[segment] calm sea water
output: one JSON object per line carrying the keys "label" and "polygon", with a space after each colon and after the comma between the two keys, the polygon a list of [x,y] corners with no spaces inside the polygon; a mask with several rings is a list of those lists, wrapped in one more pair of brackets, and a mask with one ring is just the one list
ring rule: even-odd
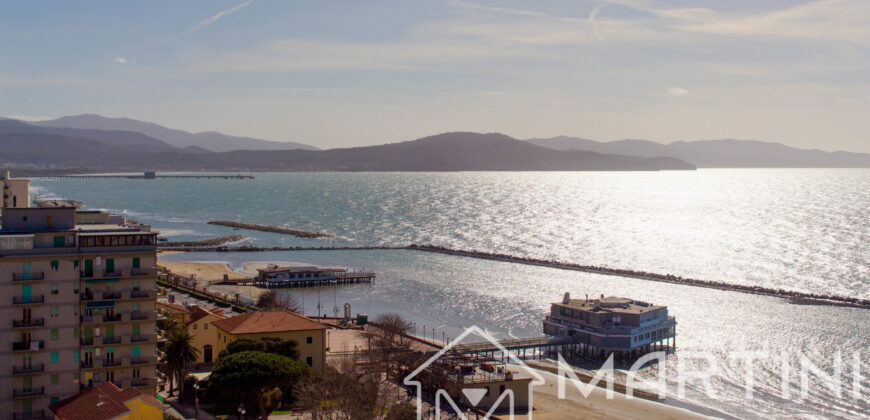
{"label": "calm sea water", "polygon": [[[256,174],[257,180],[39,180],[34,188],[45,197],[77,198],[89,207],[110,209],[165,230],[174,241],[242,233],[256,245],[398,245],[425,243],[683,275],[705,279],[870,298],[870,170],[700,170],[695,172],[623,173],[472,173]],[[863,387],[870,390],[870,311],[845,308],[795,306],[776,299],[606,276],[407,251],[330,251],[324,252],[212,253],[176,255],[174,259],[225,261],[237,267],[248,261],[277,261],[373,268],[379,275],[377,284],[294,292],[312,315],[319,300],[327,310],[351,302],[354,313],[400,312],[437,337],[456,335],[462,328],[476,323],[501,337],[540,335],[540,320],[550,304],[568,290],[576,296],[612,294],[665,304],[678,319],[678,352],[667,360],[669,372],[675,372],[680,361],[701,370],[708,364],[688,356],[695,350],[715,353],[718,369],[710,383],[716,397],[709,397],[700,381],[688,381],[685,400],[742,418],[799,417],[866,418],[870,413],[867,397],[852,398],[853,353],[860,352],[858,368],[864,375]],[[843,352],[842,393],[839,397],[811,374],[809,398],[800,398],[799,359],[802,354],[826,372],[834,372],[836,350]],[[323,231],[337,235],[334,239],[312,240],[205,225],[216,218]],[[746,367],[728,355],[741,350],[767,351],[772,358],[755,363],[755,399],[745,400]],[[782,399],[780,355],[791,357],[791,397]]]}

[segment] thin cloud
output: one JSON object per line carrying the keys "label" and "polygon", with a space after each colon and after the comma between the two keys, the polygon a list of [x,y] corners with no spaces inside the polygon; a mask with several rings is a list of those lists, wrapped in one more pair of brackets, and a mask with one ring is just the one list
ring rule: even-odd
{"label": "thin cloud", "polygon": [[4,116],[4,118],[12,119],[22,121],[34,122],[39,121],[51,120],[53,117],[43,116],[23,115],[21,114],[11,114],[13,115]]}
{"label": "thin cloud", "polygon": [[595,23],[595,19],[600,11],[609,3],[605,2],[592,10],[589,15],[587,20],[592,31],[595,36],[600,42],[604,42],[602,37],[598,31]]}
{"label": "thin cloud", "polygon": [[682,97],[687,95],[691,92],[689,90],[679,87],[671,87],[667,92],[669,96],[678,97]]}
{"label": "thin cloud", "polygon": [[530,10],[516,9],[482,5],[459,0],[455,0],[450,3],[461,7],[468,8],[503,13],[526,16],[544,17],[548,17],[548,15],[544,13]]}
{"label": "thin cloud", "polygon": [[123,57],[116,57],[114,60],[115,63],[122,64],[135,64],[136,62],[135,58],[128,59]]}
{"label": "thin cloud", "polygon": [[251,4],[254,0],[248,0],[245,2],[228,9],[221,11],[214,15],[194,25],[187,30],[184,34],[189,34],[194,32],[202,28],[215,22],[223,17],[233,13]]}

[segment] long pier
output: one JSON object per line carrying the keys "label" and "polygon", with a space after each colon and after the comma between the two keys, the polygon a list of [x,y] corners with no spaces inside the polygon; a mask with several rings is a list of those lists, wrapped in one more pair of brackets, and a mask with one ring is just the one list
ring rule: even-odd
{"label": "long pier", "polygon": [[228,279],[214,281],[210,281],[208,285],[229,285],[252,286],[263,288],[289,288],[312,287],[342,285],[364,283],[374,283],[376,276],[374,272],[349,272],[351,273],[341,274],[329,278],[309,279],[301,279],[289,281],[283,281],[278,284],[275,282],[262,281],[255,277],[247,279],[232,280]]}

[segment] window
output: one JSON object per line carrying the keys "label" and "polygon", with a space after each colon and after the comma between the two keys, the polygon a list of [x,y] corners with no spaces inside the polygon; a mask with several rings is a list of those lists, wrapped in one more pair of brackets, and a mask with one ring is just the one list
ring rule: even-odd
{"label": "window", "polygon": [[55,341],[59,340],[59,332],[57,328],[54,328],[50,330],[50,339],[51,341]]}
{"label": "window", "polygon": [[306,357],[306,362],[309,366],[313,366],[313,358],[309,356],[310,357]]}
{"label": "window", "polygon": [[65,245],[65,238],[62,236],[55,236],[53,239],[53,243],[54,247],[64,247]]}
{"label": "window", "polygon": [[59,401],[59,397],[51,397],[50,402],[50,404],[54,404],[58,402]]}
{"label": "window", "polygon": [[50,292],[52,295],[56,295],[59,293],[58,290],[58,285],[56,284],[51,284],[50,288]]}
{"label": "window", "polygon": [[50,363],[55,364],[59,362],[59,357],[57,352],[51,352],[50,355]]}
{"label": "window", "polygon": [[53,385],[58,385],[59,381],[58,376],[57,374],[54,374],[50,375],[50,384]]}
{"label": "window", "polygon": [[73,337],[76,339],[80,338],[79,337],[79,328],[73,328]]}
{"label": "window", "polygon": [[79,260],[74,260],[73,263],[74,268],[76,268],[76,270],[79,266]]}
{"label": "window", "polygon": [[59,261],[57,260],[51,260],[50,263],[51,271],[53,272],[57,272],[59,268]]}
{"label": "window", "polygon": [[141,351],[140,346],[136,345],[138,346],[133,346],[132,351],[132,356],[134,357],[138,357],[141,355]]}
{"label": "window", "polygon": [[55,305],[50,307],[50,316],[53,317],[57,317],[59,312],[58,306]]}
{"label": "window", "polygon": [[196,323],[194,323],[192,327],[193,331],[194,330],[198,329],[198,324]]}
{"label": "window", "polygon": [[312,344],[313,342],[313,337],[311,336],[307,336],[306,339],[306,344]]}
{"label": "window", "polygon": [[203,329],[208,329],[208,324],[207,322],[203,324]]}
{"label": "window", "polygon": [[76,349],[73,353],[73,360],[74,362],[78,362],[80,357],[79,356],[79,351],[77,350]]}
{"label": "window", "polygon": [[140,258],[138,257],[134,257],[132,260],[132,267],[135,268],[140,268]]}

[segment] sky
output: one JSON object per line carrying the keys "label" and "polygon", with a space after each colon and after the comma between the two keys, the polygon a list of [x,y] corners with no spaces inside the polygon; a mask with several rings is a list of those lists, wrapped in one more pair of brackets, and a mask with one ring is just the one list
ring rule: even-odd
{"label": "sky", "polygon": [[728,0],[498,1],[490,0],[394,1],[214,0],[49,2],[0,0],[0,116],[34,120],[86,113],[143,120],[193,132],[207,131],[311,144],[323,148],[358,146],[408,140],[448,131],[500,132],[520,139],[564,135],[609,141],[627,138],[670,141],[729,138],[775,141],[797,147],[870,152],[870,2],[866,0]]}

